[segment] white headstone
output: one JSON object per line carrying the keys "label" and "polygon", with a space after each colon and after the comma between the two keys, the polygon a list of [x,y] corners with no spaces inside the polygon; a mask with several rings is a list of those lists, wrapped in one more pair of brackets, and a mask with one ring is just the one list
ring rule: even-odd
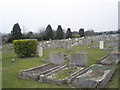
{"label": "white headstone", "polygon": [[39,45],[39,57],[42,57],[43,55],[43,48],[41,46],[41,42]]}
{"label": "white headstone", "polygon": [[104,49],[104,41],[100,41],[100,49]]}
{"label": "white headstone", "polygon": [[78,41],[78,38],[76,38],[75,41]]}
{"label": "white headstone", "polygon": [[71,38],[67,39],[70,40],[71,40]]}
{"label": "white headstone", "polygon": [[51,41],[46,41],[46,43],[49,43]]}

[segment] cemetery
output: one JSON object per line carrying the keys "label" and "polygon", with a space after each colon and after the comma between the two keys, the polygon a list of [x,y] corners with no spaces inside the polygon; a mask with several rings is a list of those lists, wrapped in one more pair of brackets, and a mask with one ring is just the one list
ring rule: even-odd
{"label": "cemetery", "polygon": [[[109,81],[116,72],[116,67],[119,62],[118,56],[120,55],[120,52],[117,51],[116,44],[111,44],[109,43],[115,41],[113,42],[117,43],[117,36],[113,35],[104,35],[102,36],[94,36],[82,38],[72,39],[58,40],[42,41],[38,42],[37,47],[37,56],[33,57],[26,58],[22,58],[16,57],[16,55],[12,50],[11,52],[3,53],[3,61],[4,65],[3,68],[3,72],[4,78],[3,87],[10,87],[8,80],[15,84],[16,83],[11,80],[13,80],[17,81],[16,86],[11,85],[11,87],[20,87],[19,84],[23,87],[30,87],[30,85],[35,85],[35,87],[44,88],[50,88],[48,87],[55,88],[100,88],[105,87],[108,85]],[[11,56],[11,59],[14,59],[14,61],[10,62],[7,56]],[[112,49],[105,49],[107,48],[111,47],[110,48]],[[11,68],[12,72],[9,72]],[[26,84],[24,83],[28,83],[28,85]],[[107,38],[109,37],[110,39]],[[26,86],[23,85],[25,84]]]}
{"label": "cemetery", "polygon": [[119,89],[120,87],[119,83],[120,77],[120,31],[120,0],[74,0],[1,0],[2,14],[1,22],[0,41],[0,78],[0,89],[2,90],[27,89],[54,89],[56,90],[60,88],[71,90],[79,90],[86,89],[84,90],[92,89],[90,90],[109,89]]}

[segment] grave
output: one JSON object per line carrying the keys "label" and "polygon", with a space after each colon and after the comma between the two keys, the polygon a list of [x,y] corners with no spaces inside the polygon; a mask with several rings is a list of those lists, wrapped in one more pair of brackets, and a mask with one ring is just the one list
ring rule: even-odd
{"label": "grave", "polygon": [[39,82],[45,82],[53,84],[61,85],[67,83],[67,80],[75,75],[77,74],[75,73],[78,73],[84,69],[86,67],[82,67],[76,66],[76,68],[71,68],[68,66],[65,65],[61,67],[53,71],[52,71],[49,73],[42,75],[39,76]]}
{"label": "grave", "polygon": [[73,77],[69,79],[68,80],[69,85],[70,87],[81,88],[101,88],[105,87],[105,86],[112,76],[115,71],[115,67],[114,66],[106,65],[94,64],[92,65],[86,69],[77,74]]}
{"label": "grave", "polygon": [[77,52],[73,52],[75,53],[71,53],[70,56],[70,62],[71,64],[74,63],[79,66],[87,66],[88,62],[87,54],[85,53]]}
{"label": "grave", "polygon": [[66,51],[69,52],[73,49],[72,48],[70,44],[67,44],[66,47]]}
{"label": "grave", "polygon": [[60,67],[61,67],[61,65],[49,64],[45,64],[40,66],[35,67],[25,70],[21,70],[19,73],[19,78],[24,79],[32,80],[36,81],[39,80],[39,75],[44,74],[51,72],[51,71],[56,69]]}
{"label": "grave", "polygon": [[39,79],[39,75],[49,73],[47,72],[51,72],[51,71],[56,69],[62,66],[63,64],[64,66],[64,54],[63,53],[51,52],[50,54],[50,58],[49,63],[51,64],[47,64],[36,67],[29,69],[21,71],[20,72],[19,77],[25,79],[34,80],[38,80]]}
{"label": "grave", "polygon": [[100,64],[107,65],[115,65],[120,61],[119,56],[120,56],[120,52],[116,51],[112,51],[111,53],[99,59],[98,58],[96,62]]}

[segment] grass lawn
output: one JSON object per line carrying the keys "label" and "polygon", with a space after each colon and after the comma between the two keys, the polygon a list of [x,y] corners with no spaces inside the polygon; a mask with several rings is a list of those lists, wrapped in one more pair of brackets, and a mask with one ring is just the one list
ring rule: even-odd
{"label": "grass lawn", "polygon": [[[67,85],[63,85],[61,86],[45,83],[39,83],[35,81],[26,80],[22,79],[19,79],[18,75],[20,70],[23,70],[38,66],[43,64],[47,64],[42,62],[41,63],[41,58],[47,58],[49,57],[49,53],[52,51],[63,52],[67,54],[71,53],[70,52],[66,52],[66,50],[62,48],[56,49],[48,48],[50,49],[45,49],[44,52],[44,56],[40,58],[41,57],[37,57],[23,58],[17,58],[15,53],[13,52],[3,53],[2,56],[2,82],[3,86],[1,87],[6,88],[68,88],[68,86]],[[91,48],[87,49],[88,46],[81,46],[83,47],[77,46],[75,46],[73,47],[71,52],[74,52],[79,50],[80,49],[84,49],[82,50],[86,49],[87,50],[88,58],[88,66],[89,66],[95,63],[97,58],[103,57],[105,55],[111,51],[107,51],[101,50],[98,48]],[[115,83],[117,79],[118,78],[116,74],[117,74],[116,72],[113,78],[112,82],[109,83],[107,87],[111,87],[113,88],[117,87],[117,83]],[[15,59],[14,63],[13,61],[12,63],[12,59]],[[114,82],[114,84],[116,85],[112,86]]]}

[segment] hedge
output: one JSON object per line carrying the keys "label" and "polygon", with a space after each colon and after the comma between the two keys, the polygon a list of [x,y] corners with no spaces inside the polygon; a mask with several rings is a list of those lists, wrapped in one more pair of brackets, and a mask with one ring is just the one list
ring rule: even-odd
{"label": "hedge", "polygon": [[22,39],[20,40],[14,40],[13,42],[14,52],[20,57],[28,57],[35,56],[37,52],[37,47],[38,43],[37,39]]}

